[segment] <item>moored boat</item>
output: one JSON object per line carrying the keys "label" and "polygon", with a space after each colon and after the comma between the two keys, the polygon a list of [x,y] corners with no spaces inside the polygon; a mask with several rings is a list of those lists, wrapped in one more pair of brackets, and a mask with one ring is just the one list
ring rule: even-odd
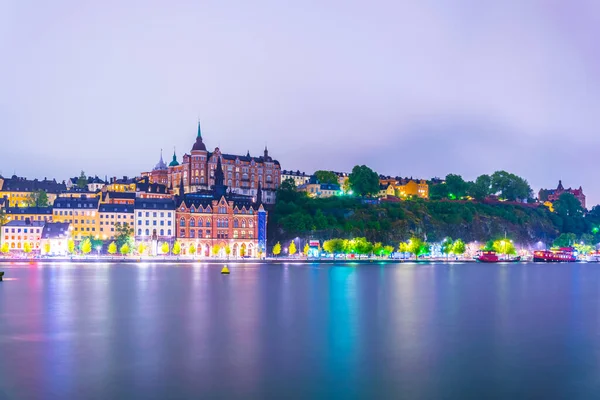
{"label": "moored boat", "polygon": [[502,259],[497,255],[495,251],[487,250],[482,250],[479,254],[475,259],[479,262],[486,263],[512,262],[520,262],[521,258],[520,256],[512,258]]}
{"label": "moored boat", "polygon": [[577,259],[572,248],[560,248],[558,249],[544,250],[538,251],[534,251],[533,256],[533,262],[576,262]]}

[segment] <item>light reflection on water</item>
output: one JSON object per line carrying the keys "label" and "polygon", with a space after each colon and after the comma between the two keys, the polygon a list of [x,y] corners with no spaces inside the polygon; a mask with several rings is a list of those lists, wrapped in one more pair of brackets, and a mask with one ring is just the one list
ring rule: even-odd
{"label": "light reflection on water", "polygon": [[552,265],[404,264],[400,265],[326,266],[316,264],[230,265],[231,275],[222,276],[219,267],[205,264],[166,265],[160,264],[111,265],[107,263],[82,265],[22,264],[3,267],[7,277],[0,285],[0,399],[43,398],[304,398],[560,398],[594,397],[600,390],[600,301],[600,266],[594,264]]}

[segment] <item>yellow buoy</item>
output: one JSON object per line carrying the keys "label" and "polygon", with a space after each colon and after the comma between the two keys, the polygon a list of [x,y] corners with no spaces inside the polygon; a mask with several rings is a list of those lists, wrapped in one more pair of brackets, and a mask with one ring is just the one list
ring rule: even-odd
{"label": "yellow buoy", "polygon": [[230,272],[226,264],[222,269],[221,272],[221,274],[230,274]]}

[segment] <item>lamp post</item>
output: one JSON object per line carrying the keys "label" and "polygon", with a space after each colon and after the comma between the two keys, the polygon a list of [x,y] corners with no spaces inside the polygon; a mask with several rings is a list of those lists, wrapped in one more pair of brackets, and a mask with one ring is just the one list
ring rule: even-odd
{"label": "lamp post", "polygon": [[96,248],[98,255],[98,259],[99,257],[101,248],[102,248],[101,246],[97,246]]}

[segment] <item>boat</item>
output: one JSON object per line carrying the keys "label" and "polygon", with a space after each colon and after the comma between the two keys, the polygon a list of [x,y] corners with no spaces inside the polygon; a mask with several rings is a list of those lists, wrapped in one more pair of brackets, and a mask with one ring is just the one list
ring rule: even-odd
{"label": "boat", "polygon": [[497,255],[495,251],[491,250],[482,250],[479,254],[475,259],[479,262],[486,263],[512,262],[521,262],[521,256],[506,259],[502,259]]}
{"label": "boat", "polygon": [[563,247],[563,248],[547,250],[534,251],[533,256],[533,262],[576,262],[577,258],[574,253],[574,249],[569,247]]}

